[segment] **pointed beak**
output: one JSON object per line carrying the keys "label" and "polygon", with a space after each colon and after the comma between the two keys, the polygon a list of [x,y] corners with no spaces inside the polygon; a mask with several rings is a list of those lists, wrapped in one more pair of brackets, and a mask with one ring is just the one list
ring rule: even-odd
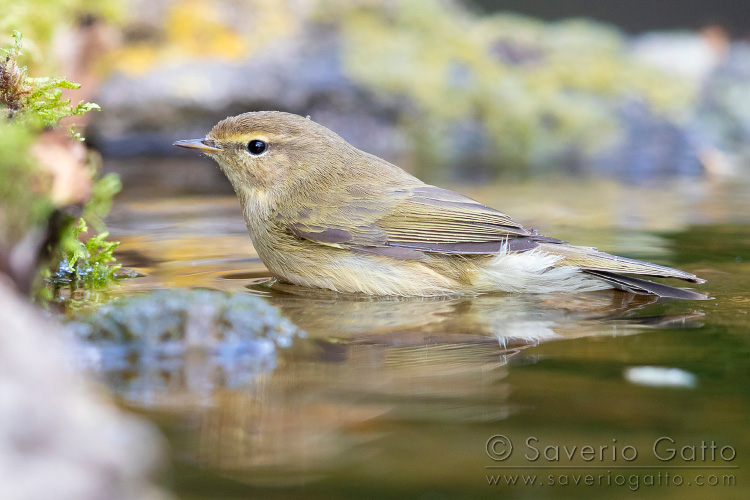
{"label": "pointed beak", "polygon": [[214,141],[210,139],[204,138],[205,139],[200,139],[180,140],[173,143],[173,146],[199,150],[205,153],[212,153],[220,151],[221,149],[218,144]]}

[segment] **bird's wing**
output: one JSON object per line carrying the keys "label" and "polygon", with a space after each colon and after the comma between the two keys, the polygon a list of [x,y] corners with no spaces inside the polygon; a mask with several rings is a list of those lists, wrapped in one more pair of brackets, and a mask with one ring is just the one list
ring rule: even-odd
{"label": "bird's wing", "polygon": [[355,250],[397,258],[411,259],[421,257],[424,252],[450,254],[496,254],[504,244],[511,251],[529,250],[542,242],[557,243],[561,241],[538,235],[535,231],[526,229],[505,214],[455,192],[427,185],[419,185],[408,188],[395,187],[385,192],[374,193],[360,192],[353,203],[306,207],[296,213],[294,219],[280,221],[296,236],[323,244],[347,247]]}
{"label": "bird's wing", "polygon": [[[599,252],[594,248],[569,245],[560,240],[539,235],[535,230],[525,229],[505,214],[455,192],[427,185],[419,185],[408,188],[394,188],[376,193],[365,191],[347,193],[356,201],[347,205],[341,204],[317,205],[301,209],[293,219],[280,218],[283,225],[297,237],[315,242],[398,259],[420,259],[427,253],[454,254],[493,254],[502,251],[519,252],[539,247],[546,252],[561,257],[557,265],[573,266],[624,287],[626,278],[617,273],[622,273],[673,278],[699,283],[704,281],[690,273],[662,266]],[[630,290],[646,289],[647,280],[629,280]]]}

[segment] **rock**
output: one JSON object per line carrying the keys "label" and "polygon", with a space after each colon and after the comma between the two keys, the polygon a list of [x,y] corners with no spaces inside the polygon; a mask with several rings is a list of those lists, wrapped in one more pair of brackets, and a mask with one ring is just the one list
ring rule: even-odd
{"label": "rock", "polygon": [[[144,60],[156,61],[139,73],[122,68],[105,82],[97,99],[104,111],[94,116],[88,135],[107,157],[129,158],[145,154],[195,158],[170,146],[174,140],[201,137],[220,119],[247,111],[278,110],[305,115],[335,131],[358,148],[379,156],[436,183],[442,179],[481,181],[505,174],[528,176],[548,173],[603,176],[638,182],[666,178],[703,176],[707,163],[721,164],[724,157],[744,148],[730,131],[732,114],[743,113],[742,92],[722,93],[721,67],[742,48],[716,29],[697,34],[665,33],[627,37],[610,25],[572,19],[553,23],[507,14],[476,16],[456,2],[410,2],[398,0],[385,5],[310,3],[303,13],[285,1],[259,12],[250,28],[219,18],[219,8],[209,24],[217,31],[231,33],[236,43],[223,48],[195,47],[186,52],[184,38],[165,33]],[[270,38],[255,33],[273,19],[283,19],[284,28]],[[150,168],[120,163],[127,178],[137,179]],[[698,120],[695,107],[707,108],[719,125]],[[236,45],[243,48],[229,57],[224,53]],[[168,17],[171,7],[165,5],[160,15]],[[227,184],[202,181],[201,185],[223,186]],[[733,89],[744,84],[731,77]],[[204,29],[192,19],[191,29]],[[165,180],[174,171],[165,167]]]}
{"label": "rock", "polygon": [[110,385],[133,404],[142,404],[147,397],[150,405],[201,404],[211,398],[213,390],[219,387],[236,387],[275,367],[277,348],[290,346],[294,337],[304,334],[292,323],[279,315],[277,309],[258,297],[207,290],[187,290],[173,289],[156,291],[113,301],[89,315],[67,325],[81,342],[81,361],[105,377]]}
{"label": "rock", "polygon": [[75,368],[69,339],[59,327],[46,320],[0,279],[0,415],[0,497],[4,500],[33,500],[47,498],[58,500],[145,500],[167,499],[167,495],[151,482],[150,475],[162,458],[163,442],[156,430],[145,422],[118,409]]}
{"label": "rock", "polygon": [[706,30],[703,34],[688,32],[661,32],[647,33],[635,38],[630,46],[630,50],[636,59],[664,71],[687,79],[692,83],[699,86],[722,60],[729,45],[729,41],[725,32],[723,35],[715,30]]}
{"label": "rock", "polygon": [[156,68],[144,75],[114,74],[101,90],[96,100],[107,112],[96,114],[90,130],[89,140],[107,156],[128,157],[145,153],[176,154],[177,150],[170,145],[176,140],[203,137],[220,119],[247,111],[270,109],[309,115],[315,120],[337,131],[347,140],[374,153],[393,159],[405,150],[405,139],[395,126],[400,104],[397,99],[380,99],[370,90],[345,75],[340,60],[340,39],[335,33],[309,29],[299,37],[286,40],[239,64],[218,60],[189,61]]}
{"label": "rock", "polygon": [[716,66],[704,84],[700,103],[697,109],[696,117],[700,125],[700,129],[711,143],[720,151],[726,153],[731,161],[730,174],[737,174],[743,166],[746,172],[750,160],[750,104],[750,42],[735,42],[731,47],[722,63]]}

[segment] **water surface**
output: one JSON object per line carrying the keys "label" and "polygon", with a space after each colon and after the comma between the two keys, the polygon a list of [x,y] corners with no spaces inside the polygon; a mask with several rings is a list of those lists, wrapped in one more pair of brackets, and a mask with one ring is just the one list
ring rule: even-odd
{"label": "water surface", "polygon": [[[294,498],[605,498],[747,498],[750,493],[750,254],[750,205],[747,186],[692,182],[663,189],[624,187],[606,183],[557,182],[503,185],[463,191],[545,234],[610,252],[685,269],[709,280],[699,290],[715,298],[697,302],[659,300],[618,292],[601,292],[570,296],[488,295],[474,298],[376,299],[274,284],[251,246],[235,199],[211,197],[120,201],[110,218],[110,229],[121,242],[119,260],[143,276],[126,280],[109,295],[124,295],[157,288],[202,287],[264,297],[308,334],[280,352],[275,365],[232,385],[222,369],[195,362],[149,371],[119,367],[106,378],[125,405],[155,421],[164,431],[171,447],[168,482],[182,499]],[[514,449],[503,461],[507,448],[506,437]],[[595,457],[580,452],[588,445]],[[645,371],[641,367],[675,369]]]}

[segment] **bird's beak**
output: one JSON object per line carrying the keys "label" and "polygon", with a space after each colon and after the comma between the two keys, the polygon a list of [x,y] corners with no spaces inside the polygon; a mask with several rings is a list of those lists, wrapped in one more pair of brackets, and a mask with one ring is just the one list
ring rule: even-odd
{"label": "bird's beak", "polygon": [[192,149],[196,149],[203,152],[208,153],[212,153],[220,151],[221,149],[218,144],[214,141],[210,139],[204,138],[205,139],[200,139],[180,140],[173,143],[173,146],[175,146]]}

